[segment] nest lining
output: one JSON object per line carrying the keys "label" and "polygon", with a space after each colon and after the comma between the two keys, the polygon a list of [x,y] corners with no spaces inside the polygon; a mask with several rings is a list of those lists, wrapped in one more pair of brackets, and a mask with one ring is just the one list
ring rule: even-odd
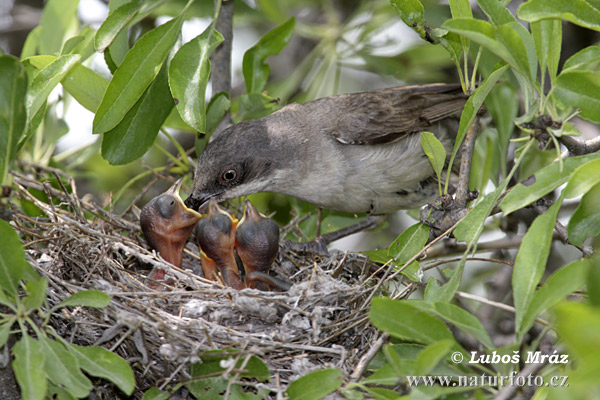
{"label": "nest lining", "polygon": [[[414,288],[412,284],[398,288],[378,285],[378,279],[371,272],[373,266],[364,255],[331,250],[329,256],[301,255],[282,249],[272,270],[274,274],[291,280],[294,284],[288,292],[265,292],[254,289],[235,290],[205,279],[194,272],[201,271],[197,248],[192,242],[186,246],[183,270],[166,263],[149,250],[139,228],[135,208],[120,215],[107,211],[86,197],[79,198],[74,180],[60,171],[52,171],[60,181],[69,181],[70,191],[61,183],[58,189],[43,181],[49,169],[43,168],[26,175],[15,173],[14,196],[34,203],[46,215],[33,219],[16,211],[11,222],[21,233],[28,260],[49,282],[47,294],[50,308],[77,291],[88,289],[102,290],[112,297],[110,305],[103,309],[80,307],[64,309],[51,317],[51,325],[63,338],[80,345],[103,345],[130,362],[136,375],[137,388],[134,398],[140,398],[144,390],[153,386],[162,387],[189,379],[189,364],[197,361],[208,351],[219,349],[237,349],[242,354],[255,354],[266,363],[272,375],[270,382],[264,385],[280,395],[290,381],[313,370],[330,367],[341,369],[350,378],[364,372],[371,347],[383,335],[368,322],[368,305],[373,295],[383,287],[396,292],[396,297],[408,295]],[[151,267],[164,269],[177,280],[173,286],[158,291],[148,288],[148,276]],[[95,389],[100,398],[114,398],[113,385],[104,382]],[[30,189],[44,191],[50,200],[40,201],[30,193]]]}

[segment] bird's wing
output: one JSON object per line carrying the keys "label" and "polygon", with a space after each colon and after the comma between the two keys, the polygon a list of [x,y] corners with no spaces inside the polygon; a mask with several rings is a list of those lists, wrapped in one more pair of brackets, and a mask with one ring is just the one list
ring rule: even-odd
{"label": "bird's wing", "polygon": [[400,139],[409,134],[431,129],[433,124],[443,119],[458,113],[463,108],[467,98],[457,85],[426,85],[392,88],[369,92],[347,94],[328,98],[334,103],[328,104],[331,113],[330,134],[340,142],[346,144],[366,144],[389,143]]}

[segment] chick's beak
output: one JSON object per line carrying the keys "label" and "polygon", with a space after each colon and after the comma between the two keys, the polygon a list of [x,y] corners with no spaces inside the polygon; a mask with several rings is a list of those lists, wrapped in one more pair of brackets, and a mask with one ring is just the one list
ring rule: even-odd
{"label": "chick's beak", "polygon": [[267,283],[271,286],[271,283],[259,278],[267,274],[279,251],[279,227],[274,221],[261,215],[248,199],[244,205],[244,214],[238,225],[236,236],[236,248],[237,254],[240,259],[245,271],[246,283],[248,287],[262,288],[258,281]]}
{"label": "chick's beak", "polygon": [[207,279],[217,280],[220,273],[225,284],[236,289],[242,289],[245,287],[240,275],[234,255],[235,233],[238,221],[224,210],[220,208],[215,200],[211,199],[208,204],[208,212],[206,218],[199,222],[196,228],[196,236],[201,252],[202,268]]}
{"label": "chick's beak", "polygon": [[[151,247],[155,249],[161,256],[166,261],[178,267],[181,267],[183,255],[182,255],[185,244],[196,224],[203,216],[203,215],[187,207],[178,194],[182,184],[182,179],[180,179],[164,193],[154,198],[148,202],[141,212],[140,217],[140,224],[145,237]],[[153,276],[157,279],[161,279],[158,273]],[[162,274],[164,277],[164,270]]]}

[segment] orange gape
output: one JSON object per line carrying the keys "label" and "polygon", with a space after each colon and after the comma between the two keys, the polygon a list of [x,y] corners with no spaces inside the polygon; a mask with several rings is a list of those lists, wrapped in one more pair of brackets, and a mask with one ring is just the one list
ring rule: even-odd
{"label": "orange gape", "polygon": [[198,223],[196,227],[196,236],[201,253],[202,268],[207,279],[218,280],[219,274],[226,285],[239,290],[246,287],[243,281],[235,259],[234,251],[237,222],[233,217],[224,210],[219,207],[215,200],[210,200],[208,207],[208,215]]}
{"label": "orange gape", "polygon": [[[163,259],[177,267],[181,267],[182,263],[183,251],[185,244],[196,224],[203,216],[203,215],[185,206],[179,195],[182,180],[180,179],[164,193],[150,200],[142,210],[140,216],[140,225],[146,239],[151,247],[157,251]],[[165,274],[164,269],[156,269],[149,277],[157,281],[164,280]]]}

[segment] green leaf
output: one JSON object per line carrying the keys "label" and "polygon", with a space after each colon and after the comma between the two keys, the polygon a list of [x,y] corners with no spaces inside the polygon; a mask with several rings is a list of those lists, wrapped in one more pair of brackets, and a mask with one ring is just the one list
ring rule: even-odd
{"label": "green leaf", "polygon": [[257,43],[244,54],[243,61],[243,73],[246,84],[247,93],[255,93],[262,92],[266,85],[270,71],[270,67],[264,62],[268,57],[279,54],[289,41],[293,33],[295,25],[295,18],[291,17],[286,21],[261,37]]}
{"label": "green leaf", "polygon": [[452,271],[452,275],[448,281],[441,286],[437,282],[435,279],[430,279],[425,290],[424,299],[429,302],[439,302],[443,301],[447,302],[451,301],[459,287],[461,281],[465,263],[466,263],[466,253],[465,253],[456,268]]}
{"label": "green leaf", "polygon": [[501,1],[495,0],[477,0],[478,4],[482,10],[489,18],[492,23],[496,26],[498,26],[516,21],[514,17],[511,13]]}
{"label": "green leaf", "polygon": [[7,221],[0,219],[0,237],[3,237],[0,241],[0,286],[6,293],[16,297],[19,285],[19,281],[26,278],[31,279],[35,279],[39,277],[31,265],[26,260],[22,244],[17,234]]}
{"label": "green leaf", "polygon": [[23,60],[34,55],[38,54],[41,33],[42,29],[41,25],[38,25],[29,32],[26,39],[21,52],[21,60]]}
{"label": "green leaf", "polygon": [[589,272],[592,267],[592,262],[587,259],[582,259],[574,262],[554,272],[534,295],[528,308],[525,310],[521,327],[521,332],[526,333],[533,324],[536,317],[543,312],[549,309],[570,294],[584,286],[588,277]]}
{"label": "green leaf", "polygon": [[494,86],[497,81],[504,73],[509,66],[499,64],[495,66],[494,70],[479,86],[468,99],[462,112],[459,124],[459,128],[453,149],[451,160],[452,158],[453,161],[457,153],[468,130],[472,124],[483,103]]}
{"label": "green leaf", "polygon": [[[79,103],[92,112],[96,110],[108,85],[108,81],[98,73],[85,66],[78,62],[72,68],[60,82],[63,86]],[[31,64],[40,70],[44,68],[58,58],[53,56],[35,56],[28,59]]]}
{"label": "green leaf", "polygon": [[400,17],[406,25],[412,28],[424,39],[427,35],[424,19],[424,8],[419,0],[390,0],[390,2]]}
{"label": "green leaf", "polygon": [[168,85],[167,70],[165,65],[155,80],[138,101],[130,110],[116,127],[104,134],[102,145],[102,156],[113,165],[125,164],[135,160],[144,155],[154,142],[161,126],[169,114],[174,105]]}
{"label": "green leaf", "polygon": [[414,375],[425,375],[431,372],[431,371],[450,351],[454,346],[456,342],[452,339],[444,339],[430,344],[423,349],[416,359],[415,366]]}
{"label": "green leaf", "polygon": [[9,55],[2,55],[0,58],[0,172],[0,185],[5,183],[6,179],[12,160],[15,158],[17,146],[22,136],[27,119],[25,105],[25,98],[27,87],[27,75],[24,67],[18,59]]}
{"label": "green leaf", "polygon": [[61,83],[66,90],[84,107],[90,111],[95,112],[97,109],[108,86],[108,81],[102,75],[79,63],[78,62],[68,74],[64,78]]}
{"label": "green leaf", "polygon": [[[90,347],[68,344],[68,348],[73,355],[77,358],[80,367],[90,375],[106,379],[112,382],[124,393],[128,396],[132,394],[135,388],[135,377],[131,368],[125,360],[116,354],[102,347]],[[77,292],[81,294],[86,292]]]}
{"label": "green leaf", "polygon": [[39,309],[42,305],[46,297],[46,291],[48,283],[47,279],[43,277],[40,277],[36,279],[29,279],[26,283],[26,290],[28,295],[23,299],[23,303],[28,310],[32,310]]}
{"label": "green leaf", "polygon": [[212,23],[204,32],[180,48],[170,63],[168,72],[170,88],[178,111],[183,120],[191,127],[200,132],[206,133],[205,93],[211,70],[209,56],[224,39],[220,33],[214,30],[214,26]]}
{"label": "green leaf", "polygon": [[554,228],[558,212],[562,203],[562,196],[543,214],[538,216],[534,221],[524,236],[520,247],[516,257],[512,278],[513,294],[516,316],[515,321],[515,329],[518,338],[522,338],[524,333],[523,328],[523,321],[527,310],[530,306],[537,286],[544,272],[551,245]]}
{"label": "green leaf", "polygon": [[600,30],[600,11],[588,1],[582,0],[530,0],[521,5],[517,12],[518,19],[528,22],[533,22],[549,18],[558,18],[566,20],[589,29]]}
{"label": "green leaf", "polygon": [[59,54],[68,31],[77,20],[77,11],[79,0],[48,0],[44,7],[40,23],[41,28],[40,41],[40,51],[42,54],[55,55]]}
{"label": "green leaf", "polygon": [[172,48],[179,33],[183,20],[183,14],[178,17],[150,31],[137,41],[118,68],[109,84],[102,100],[96,112],[93,125],[93,133],[98,134],[106,132],[116,127],[130,110],[135,105],[158,74],[165,59]]}
{"label": "green leaf", "polygon": [[14,360],[12,365],[15,376],[21,390],[21,397],[24,399],[36,399],[43,400],[46,396],[47,385],[46,374],[42,367],[45,361],[45,354],[41,344],[36,340],[25,334],[15,345],[12,350],[14,356]]}
{"label": "green leaf", "polygon": [[39,339],[42,345],[42,349],[45,354],[45,371],[51,381],[58,385],[62,385],[69,392],[76,397],[86,397],[92,389],[92,385],[90,381],[80,370],[79,363],[75,356],[66,349],[64,345],[41,335]]}
{"label": "green leaf", "polygon": [[110,296],[103,292],[98,290],[86,290],[77,292],[60,302],[56,307],[77,306],[82,306],[98,308],[103,308],[109,305],[111,299]]}
{"label": "green leaf", "polygon": [[569,179],[566,187],[563,191],[564,198],[572,198],[580,196],[586,193],[594,186],[600,182],[600,174],[597,173],[600,171],[600,159],[596,159],[588,162],[582,165],[575,170]]}
{"label": "green leaf", "polygon": [[587,237],[600,235],[600,184],[596,184],[583,196],[574,214],[572,215],[568,225],[568,233],[569,241],[575,245],[581,245]]}
{"label": "green leaf", "polygon": [[417,223],[408,228],[394,240],[388,249],[387,256],[394,258],[398,264],[404,264],[416,254],[424,248],[429,236],[429,231],[428,227],[421,223]]}
{"label": "green leaf", "polygon": [[69,39],[63,48],[61,55],[70,54],[77,54],[81,55],[81,62],[87,59],[95,53],[93,45],[94,38],[96,31],[87,25],[80,30],[79,35],[73,38]]}
{"label": "green leaf", "polygon": [[404,300],[409,304],[420,310],[428,312],[437,316],[452,324],[457,328],[471,335],[481,342],[485,346],[489,348],[494,347],[490,338],[487,332],[478,318],[464,309],[448,302],[429,302],[421,300]]}
{"label": "green leaf", "polygon": [[[207,133],[212,133],[217,127],[223,118],[227,113],[231,105],[230,97],[228,93],[224,92],[219,92],[213,96],[207,107],[206,118],[206,129]],[[201,152],[197,152],[197,154],[201,154]]]}
{"label": "green leaf", "polygon": [[446,153],[445,149],[443,145],[432,132],[423,131],[421,134],[421,145],[431,164],[439,180],[441,180],[441,174],[445,164],[446,158]]}
{"label": "green leaf", "polygon": [[450,10],[451,8],[451,13],[453,18],[472,18],[473,16],[469,0],[449,0]]}
{"label": "green leaf", "polygon": [[508,62],[509,59],[512,60],[511,56],[503,45],[495,37],[496,31],[495,27],[489,22],[481,20],[469,18],[457,18],[448,20],[442,25],[442,28],[459,35],[468,38],[481,45]]}
{"label": "green leaf", "polygon": [[484,224],[486,219],[490,214],[504,190],[505,183],[494,190],[494,192],[488,194],[478,203],[469,212],[462,221],[459,222],[453,233],[457,240],[466,242],[469,245],[473,245],[477,241],[483,230]]}
{"label": "green leaf", "polygon": [[33,78],[27,92],[25,102],[28,114],[28,122],[31,122],[36,113],[41,109],[51,92],[56,86],[79,61],[81,57],[80,55],[66,55],[59,57],[37,73]]}
{"label": "green leaf", "polygon": [[142,398],[142,400],[166,400],[170,399],[171,395],[169,392],[161,390],[155,387],[152,387],[145,392]]}
{"label": "green leaf", "polygon": [[584,48],[576,53],[566,60],[563,66],[562,71],[563,72],[570,70],[595,70],[600,62],[600,47],[595,45]]}
{"label": "green leaf", "polygon": [[384,298],[374,298],[371,305],[369,316],[372,323],[375,327],[395,337],[405,340],[426,344],[430,344],[443,339],[452,339],[453,335],[448,328],[443,322],[423,311],[420,311],[410,304],[406,302]]}
{"label": "green leaf", "polygon": [[522,75],[529,79],[531,82],[535,82],[537,70],[537,61],[534,42],[532,37],[525,27],[516,21],[499,26],[496,31],[496,38],[504,47],[511,56],[504,60],[515,68],[520,71]]}
{"label": "green leaf", "polygon": [[561,50],[562,28],[561,21],[557,19],[549,19],[531,23],[531,29],[538,58],[542,72],[544,72],[547,66],[552,82],[557,74],[559,61],[560,61]]}
{"label": "green leaf", "polygon": [[303,376],[290,383],[286,391],[289,398],[289,400],[317,400],[322,399],[329,394],[340,388],[343,382],[344,373],[337,369],[332,368],[330,369],[326,369],[314,371]]}
{"label": "green leaf", "polygon": [[501,202],[500,206],[505,216],[515,211],[528,205],[544,196],[566,182],[575,169],[584,164],[592,160],[600,158],[599,152],[587,155],[572,157],[565,159],[560,162],[557,161],[543,168],[523,182],[516,185]]}
{"label": "green leaf", "polygon": [[96,34],[94,44],[96,51],[101,52],[105,51],[107,47],[111,45],[119,33],[123,31],[137,14],[140,7],[140,0],[134,0],[122,5],[110,13],[99,28]]}
{"label": "green leaf", "polygon": [[600,122],[600,72],[583,70],[569,70],[561,73],[556,79],[552,92],[553,96],[561,102],[566,107],[578,107],[581,111],[580,116],[596,123]]}

